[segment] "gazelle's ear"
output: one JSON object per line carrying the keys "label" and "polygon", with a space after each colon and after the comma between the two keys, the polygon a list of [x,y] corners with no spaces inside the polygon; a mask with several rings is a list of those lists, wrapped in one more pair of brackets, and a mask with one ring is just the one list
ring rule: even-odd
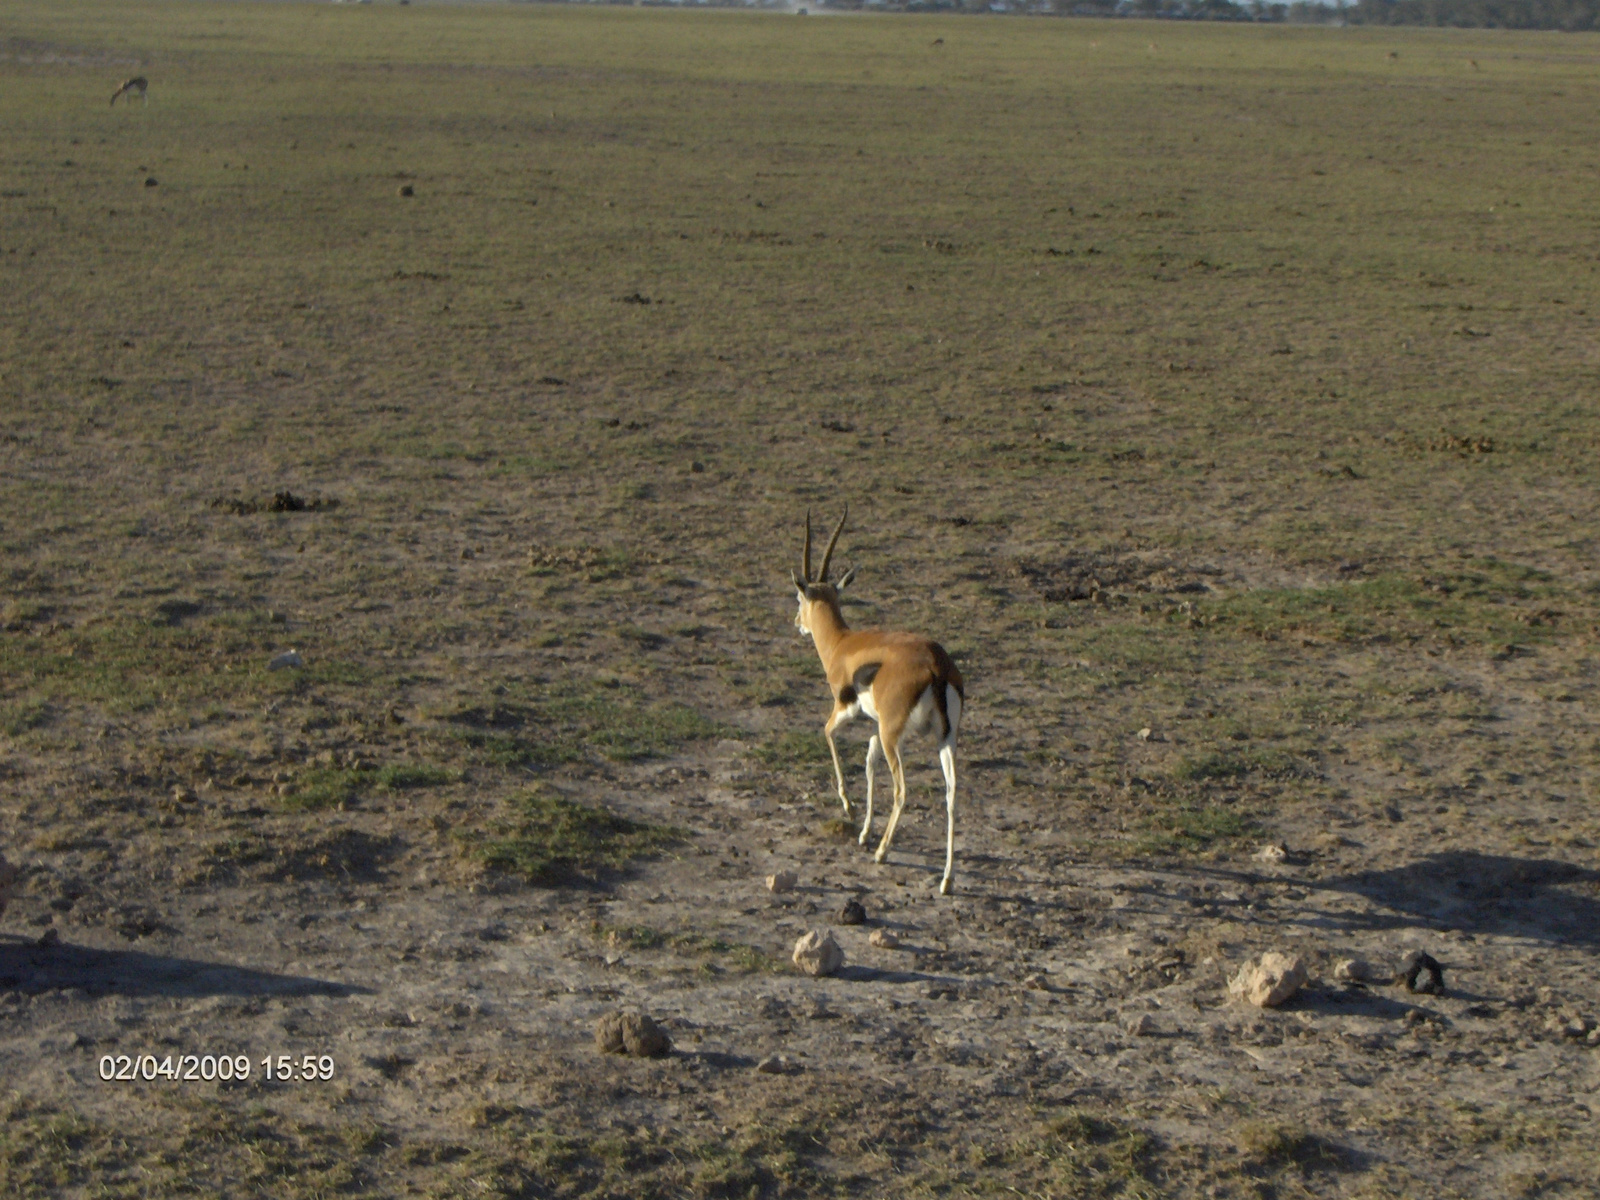
{"label": "gazelle's ear", "polygon": [[791,570],[791,578],[797,591],[803,594],[805,590],[805,586],[801,581],[797,573]]}
{"label": "gazelle's ear", "polygon": [[836,585],[836,590],[842,591],[852,582],[856,574],[857,568],[853,565],[839,580]]}

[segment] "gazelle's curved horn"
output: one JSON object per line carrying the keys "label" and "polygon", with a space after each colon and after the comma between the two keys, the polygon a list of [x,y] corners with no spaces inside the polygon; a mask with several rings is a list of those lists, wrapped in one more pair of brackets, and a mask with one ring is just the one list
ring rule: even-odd
{"label": "gazelle's curved horn", "polygon": [[857,568],[854,565],[845,572],[836,585],[836,589],[840,591],[844,590],[853,580],[856,576]]}
{"label": "gazelle's curved horn", "polygon": [[848,516],[848,505],[846,504],[843,514],[831,537],[824,555],[819,576],[819,582],[827,582],[828,571],[831,557]]}
{"label": "gazelle's curved horn", "polygon": [[811,583],[811,528],[809,508],[806,513],[805,526],[805,536],[802,561],[802,583]]}

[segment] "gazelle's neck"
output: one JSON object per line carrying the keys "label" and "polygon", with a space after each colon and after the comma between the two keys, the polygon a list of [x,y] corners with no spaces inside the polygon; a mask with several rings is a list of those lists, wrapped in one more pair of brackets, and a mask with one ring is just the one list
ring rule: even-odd
{"label": "gazelle's neck", "polygon": [[811,631],[816,648],[825,668],[831,659],[836,646],[849,630],[838,608],[831,603],[818,603],[813,606],[811,621]]}

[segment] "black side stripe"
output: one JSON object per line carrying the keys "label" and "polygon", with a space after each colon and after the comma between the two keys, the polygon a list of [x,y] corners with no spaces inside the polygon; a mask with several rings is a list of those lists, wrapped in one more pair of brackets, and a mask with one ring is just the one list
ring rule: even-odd
{"label": "black side stripe", "polygon": [[948,741],[951,731],[951,725],[948,714],[946,684],[940,681],[936,681],[930,686],[934,694],[935,702],[941,718],[942,726],[942,741]]}
{"label": "black side stripe", "polygon": [[858,667],[854,673],[852,682],[857,693],[870,689],[875,678],[881,667],[882,663],[865,663]]}

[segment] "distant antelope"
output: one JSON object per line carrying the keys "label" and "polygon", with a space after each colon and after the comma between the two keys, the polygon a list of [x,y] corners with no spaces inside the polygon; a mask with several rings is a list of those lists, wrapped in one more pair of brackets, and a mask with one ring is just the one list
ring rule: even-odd
{"label": "distant antelope", "polygon": [[141,98],[142,102],[147,105],[148,99],[147,95],[148,83],[147,78],[140,76],[136,76],[125,81],[112,95],[110,103],[113,107],[118,98],[127,95],[131,98],[131,94],[137,92]]}
{"label": "distant antelope", "polygon": [[887,857],[907,796],[899,744],[905,732],[932,733],[938,741],[938,755],[946,783],[947,829],[946,858],[940,893],[952,892],[956,781],[954,747],[964,701],[964,680],[944,649],[931,639],[912,633],[849,629],[842,616],[838,595],[856,576],[853,567],[834,584],[827,581],[831,557],[848,515],[847,507],[827,546],[816,580],[811,575],[811,524],[807,512],[801,576],[792,574],[799,605],[795,621],[802,635],[812,637],[833,694],[833,709],[824,729],[835,771],[838,794],[848,818],[854,815],[845,788],[833,730],[842,722],[863,714],[877,723],[878,732],[871,737],[866,756],[867,809],[858,844],[867,844],[873,818],[874,760],[880,751],[890,767],[893,784],[893,807],[874,857],[879,864]]}

